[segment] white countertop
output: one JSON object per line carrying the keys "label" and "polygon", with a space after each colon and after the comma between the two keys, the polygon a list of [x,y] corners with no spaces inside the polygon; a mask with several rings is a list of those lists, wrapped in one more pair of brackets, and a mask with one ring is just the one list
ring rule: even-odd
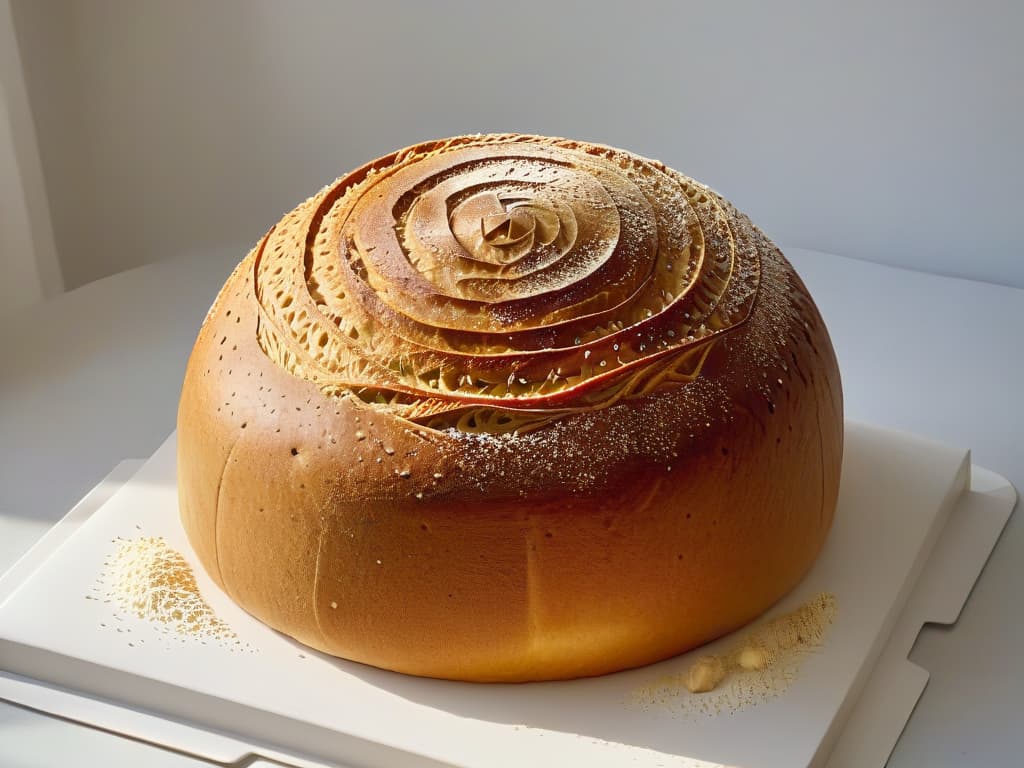
{"label": "white countertop", "polygon": [[[122,458],[148,457],[173,428],[183,367],[206,309],[244,249],[205,257],[161,262],[107,278],[31,308],[0,317],[0,459],[0,571],[4,570]],[[1016,399],[1024,376],[1024,290],[916,273],[799,249],[786,249],[824,314],[840,359],[847,416],[906,430],[974,450],[974,461],[1007,477],[1019,489],[1024,488],[1024,412]],[[1013,515],[956,626],[924,629],[910,658],[931,672],[931,680],[890,761],[890,766],[1017,766],[1024,751],[1024,662],[1024,612],[1019,595],[1024,588],[1024,525]],[[205,766],[183,756],[0,703],[0,766]]]}

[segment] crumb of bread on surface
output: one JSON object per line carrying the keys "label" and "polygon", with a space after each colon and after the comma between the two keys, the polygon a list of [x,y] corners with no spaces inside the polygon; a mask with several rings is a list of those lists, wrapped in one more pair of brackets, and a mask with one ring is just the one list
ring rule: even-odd
{"label": "crumb of bread on surface", "polygon": [[797,677],[801,663],[810,654],[821,649],[837,612],[836,598],[833,593],[822,592],[794,610],[748,629],[722,653],[701,656],[683,672],[662,676],[631,691],[628,704],[639,709],[661,708],[683,714],[717,715],[726,712],[734,712],[762,703],[783,693]]}

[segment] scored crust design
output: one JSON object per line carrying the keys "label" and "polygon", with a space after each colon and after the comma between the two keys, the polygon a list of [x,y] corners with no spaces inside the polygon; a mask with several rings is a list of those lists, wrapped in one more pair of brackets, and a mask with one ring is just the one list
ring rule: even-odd
{"label": "scored crust design", "polygon": [[493,134],[422,144],[379,159],[336,181],[296,209],[266,235],[257,248],[254,279],[259,308],[258,341],[265,355],[292,374],[315,383],[327,395],[352,395],[369,405],[428,427],[490,433],[529,430],[571,412],[595,409],[694,379],[716,338],[747,319],[757,294],[760,272],[759,241],[744,218],[708,188],[657,163],[617,149],[565,140]]}

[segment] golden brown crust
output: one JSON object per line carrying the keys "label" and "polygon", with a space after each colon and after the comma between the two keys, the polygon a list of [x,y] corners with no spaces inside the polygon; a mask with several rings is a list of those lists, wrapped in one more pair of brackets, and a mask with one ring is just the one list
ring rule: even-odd
{"label": "golden brown crust", "polygon": [[[321,364],[326,360],[383,360],[404,344],[393,332],[415,335],[430,360],[452,361],[451,344],[483,343],[465,332],[437,333],[430,349],[421,328],[401,316],[402,302],[373,316],[389,333],[365,355],[331,337],[305,358],[296,354],[295,323],[277,322],[266,273],[276,229],[238,266],[206,320],[189,363],[179,413],[179,486],[183,524],[202,563],[232,598],[264,622],[328,653],[412,674],[472,680],[536,680],[598,674],[654,661],[698,645],[753,619],[796,584],[814,560],[829,529],[837,495],[842,447],[842,405],[838,369],[827,333],[805,288],[781,253],[725,201],[697,185],[731,231],[736,295],[712,285],[727,316],[704,321],[709,340],[688,342],[702,352],[698,376],[601,403],[615,377],[582,376],[582,387],[523,385],[522,392],[485,405],[488,413],[508,413],[520,431],[460,430],[467,422],[437,420],[437,415],[482,409],[480,386],[420,390],[403,372],[364,382]],[[498,245],[523,243],[522,231],[553,244],[551,216],[565,215],[555,204],[516,221],[493,219]],[[300,229],[284,259],[304,265],[306,280],[292,299],[327,306],[325,281],[308,286],[318,240]],[[508,153],[509,142],[549,147],[534,137],[470,137],[456,141],[478,152]],[[529,343],[543,353],[543,336],[528,330],[500,351],[514,372]],[[517,297],[529,323],[550,324],[552,302]],[[420,293],[417,311],[452,325],[451,304]],[[445,158],[437,143],[384,158],[371,165],[385,170],[404,157]],[[330,196],[343,200],[344,189],[329,187],[285,221],[297,224]],[[697,183],[636,157],[638,175],[654,171],[682,186]],[[581,342],[595,354],[610,348],[614,327]],[[403,396],[375,403],[351,393],[363,386]],[[417,420],[409,405],[424,400],[443,402],[430,418]],[[691,230],[713,258],[716,233]],[[477,201],[471,215],[493,216],[490,200]],[[467,239],[474,230],[456,217],[450,227]],[[570,349],[558,357],[564,367],[584,356]],[[591,226],[577,210],[576,239]],[[752,275],[756,292],[746,297],[743,281]],[[547,407],[558,418],[534,420]],[[687,355],[686,342],[666,354]],[[532,397],[528,416],[515,410]]]}

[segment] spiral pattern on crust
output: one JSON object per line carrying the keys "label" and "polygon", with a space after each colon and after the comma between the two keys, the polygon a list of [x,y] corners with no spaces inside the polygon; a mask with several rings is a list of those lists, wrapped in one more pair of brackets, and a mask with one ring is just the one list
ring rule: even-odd
{"label": "spiral pattern on crust", "polygon": [[708,188],[658,163],[618,149],[560,139],[513,135],[485,135],[420,144],[372,162],[329,185],[282,220],[258,245],[254,279],[259,308],[258,341],[265,354],[289,372],[317,384],[325,394],[357,397],[366,404],[428,427],[490,432],[527,431],[568,413],[599,408],[693,380],[715,340],[746,320],[756,299],[760,276],[759,241],[744,218]]}

